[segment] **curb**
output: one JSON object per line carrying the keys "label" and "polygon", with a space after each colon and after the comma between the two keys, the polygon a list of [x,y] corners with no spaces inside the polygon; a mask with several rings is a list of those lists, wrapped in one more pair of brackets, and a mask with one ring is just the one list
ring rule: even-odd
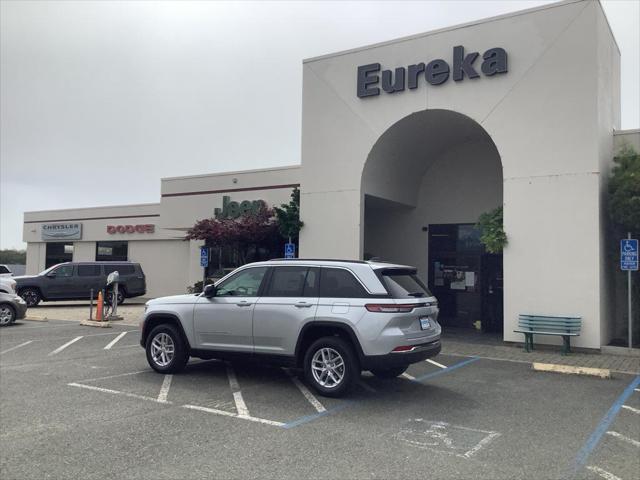
{"label": "curb", "polygon": [[557,373],[581,375],[593,376],[605,379],[611,378],[611,373],[609,369],[605,369],[588,367],[580,367],[564,365],[534,362],[532,365],[532,369],[536,371]]}
{"label": "curb", "polygon": [[43,322],[47,322],[50,320],[46,317],[32,316],[28,316],[21,320],[32,321]]}
{"label": "curb", "polygon": [[81,320],[79,325],[91,326],[101,328],[110,328],[112,324],[108,321],[101,321],[85,320]]}

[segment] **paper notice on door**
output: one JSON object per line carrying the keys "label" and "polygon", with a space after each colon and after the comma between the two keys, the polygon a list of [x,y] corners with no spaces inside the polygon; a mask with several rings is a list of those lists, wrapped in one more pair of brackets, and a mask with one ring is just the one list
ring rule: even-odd
{"label": "paper notice on door", "polygon": [[452,281],[450,284],[450,289],[453,290],[464,290],[466,289],[464,281]]}
{"label": "paper notice on door", "polygon": [[465,286],[468,287],[474,287],[475,285],[475,272],[471,271],[467,271],[466,273],[465,271]]}

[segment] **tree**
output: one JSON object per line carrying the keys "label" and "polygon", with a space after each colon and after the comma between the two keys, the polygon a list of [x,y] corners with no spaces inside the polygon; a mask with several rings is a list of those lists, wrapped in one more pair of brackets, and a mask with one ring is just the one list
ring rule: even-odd
{"label": "tree", "polygon": [[264,245],[272,246],[277,237],[278,225],[273,210],[263,206],[255,212],[246,212],[236,219],[226,218],[212,218],[200,220],[188,231],[185,240],[205,240],[208,247],[232,247],[238,254],[239,264],[247,263],[250,250],[256,250]]}
{"label": "tree", "polygon": [[281,235],[291,243],[292,238],[297,238],[300,230],[304,224],[300,219],[300,190],[296,186],[291,193],[291,201],[287,204],[281,204],[281,207],[274,207],[275,214],[278,221],[278,229]]}
{"label": "tree", "polygon": [[480,240],[485,246],[486,250],[490,253],[501,253],[508,242],[506,234],[503,228],[503,207],[499,207],[483,214],[479,217],[476,227],[481,231]]}
{"label": "tree", "polygon": [[613,169],[609,184],[609,211],[610,217],[615,227],[625,232],[640,232],[640,155],[633,148],[626,146],[614,158],[615,165]]}
{"label": "tree", "polygon": [[13,264],[22,265],[26,264],[26,250],[4,249],[0,251],[0,264]]}

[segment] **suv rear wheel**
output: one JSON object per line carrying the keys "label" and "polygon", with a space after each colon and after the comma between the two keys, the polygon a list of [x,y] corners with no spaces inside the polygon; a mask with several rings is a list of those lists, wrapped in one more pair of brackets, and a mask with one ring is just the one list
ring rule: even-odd
{"label": "suv rear wheel", "polygon": [[[119,287],[118,291],[117,300],[117,305],[120,305],[124,303],[126,296],[126,292],[123,287]],[[106,298],[105,300],[108,305],[111,305],[113,302],[113,297],[114,293],[113,290],[108,290],[106,294]]]}
{"label": "suv rear wheel", "polygon": [[28,307],[32,307],[36,306],[40,302],[42,298],[40,292],[37,288],[28,287],[21,290],[19,294],[25,301]]}
{"label": "suv rear wheel", "polygon": [[157,372],[166,374],[179,372],[183,369],[187,362],[189,357],[185,343],[180,334],[174,326],[169,324],[163,324],[154,328],[147,338],[146,345],[146,354],[149,365]]}
{"label": "suv rear wheel", "polygon": [[340,397],[347,393],[360,374],[360,370],[356,356],[350,344],[342,338],[336,337],[324,337],[315,341],[307,350],[304,360],[304,366],[305,378],[310,385],[323,396],[334,397]]}
{"label": "suv rear wheel", "polygon": [[402,366],[384,369],[376,369],[370,370],[374,375],[379,378],[388,379],[394,378],[404,373],[408,369],[408,365]]}

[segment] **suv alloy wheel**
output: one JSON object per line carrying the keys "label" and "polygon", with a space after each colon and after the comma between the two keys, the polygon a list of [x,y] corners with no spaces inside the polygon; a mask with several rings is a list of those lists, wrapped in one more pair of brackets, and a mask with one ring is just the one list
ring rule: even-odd
{"label": "suv alloy wheel", "polygon": [[24,299],[28,307],[33,307],[37,305],[41,302],[41,297],[40,292],[35,288],[29,287],[20,291],[19,295]]}
{"label": "suv alloy wheel", "polygon": [[182,337],[174,326],[169,324],[163,324],[154,328],[148,336],[146,343],[146,354],[149,365],[157,372],[166,374],[178,372],[182,370],[188,361],[189,357],[185,344]]}
{"label": "suv alloy wheel", "polygon": [[340,397],[348,392],[360,374],[360,370],[357,359],[350,344],[340,337],[324,337],[315,341],[307,350],[304,360],[304,371],[307,382],[322,395],[332,397]]}
{"label": "suv alloy wheel", "polygon": [[0,326],[5,326],[10,324],[14,322],[16,314],[13,308],[11,305],[5,304],[0,304]]}

